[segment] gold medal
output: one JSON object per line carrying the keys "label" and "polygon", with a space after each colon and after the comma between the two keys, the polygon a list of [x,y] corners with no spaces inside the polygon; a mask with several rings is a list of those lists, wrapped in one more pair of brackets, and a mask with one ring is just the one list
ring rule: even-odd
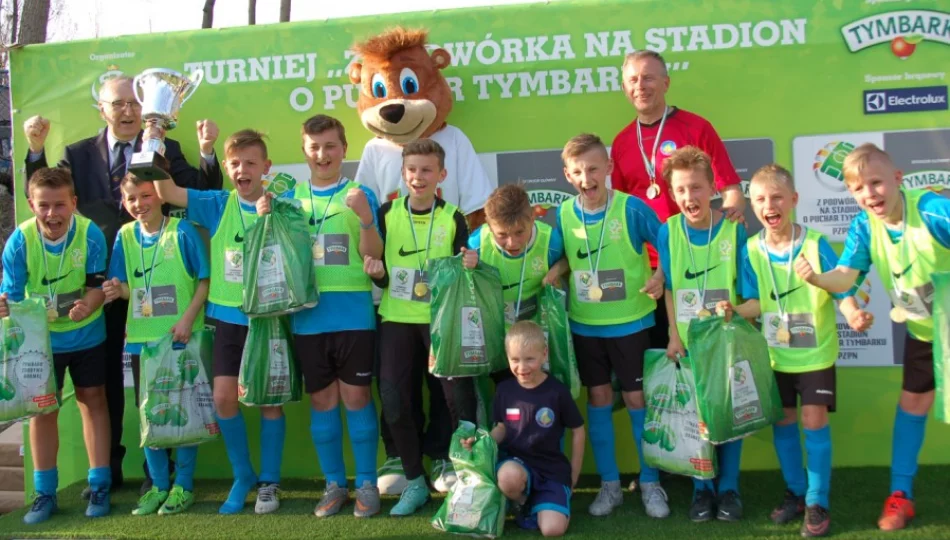
{"label": "gold medal", "polygon": [[318,259],[323,259],[325,255],[325,250],[321,243],[315,241],[312,246],[312,250],[313,258]]}
{"label": "gold medal", "polygon": [[47,316],[48,322],[53,322],[58,318],[58,314],[57,310],[51,307],[47,310]]}
{"label": "gold medal", "polygon": [[595,302],[599,302],[603,296],[603,290],[600,286],[596,285],[589,288],[588,295],[589,299]]}
{"label": "gold medal", "polygon": [[152,317],[153,311],[151,303],[143,300],[141,308],[141,313],[143,317]]}
{"label": "gold medal", "polygon": [[712,316],[712,314],[710,310],[704,308],[700,310],[699,310],[698,314],[697,314],[699,318],[706,318]]}
{"label": "gold medal", "polygon": [[787,345],[791,342],[791,333],[784,327],[782,327],[777,330],[776,335],[776,339],[779,343]]}
{"label": "gold medal", "polygon": [[657,198],[660,194],[660,188],[658,184],[653,181],[646,192],[647,197],[652,200]]}
{"label": "gold medal", "polygon": [[900,324],[907,322],[907,313],[905,309],[901,307],[895,307],[890,310],[890,317],[893,322]]}
{"label": "gold medal", "polygon": [[417,297],[421,298],[425,296],[428,291],[428,285],[424,282],[420,282],[415,284],[414,288],[414,292]]}

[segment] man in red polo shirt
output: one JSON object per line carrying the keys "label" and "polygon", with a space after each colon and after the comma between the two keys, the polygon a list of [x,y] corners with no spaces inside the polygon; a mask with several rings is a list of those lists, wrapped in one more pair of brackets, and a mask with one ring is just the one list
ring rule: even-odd
{"label": "man in red polo shirt", "polygon": [[[611,149],[611,156],[614,166],[610,181],[613,188],[635,196],[645,201],[663,222],[679,211],[662,176],[662,161],[677,149],[688,145],[697,146],[711,157],[716,186],[722,194],[724,211],[727,218],[742,223],[746,201],[742,193],[739,178],[722,141],[710,123],[699,115],[667,105],[666,96],[670,83],[665,60],[657,52],[642,50],[626,55],[622,70],[624,92],[637,111],[637,117],[615,137]],[[664,302],[658,302],[655,325],[651,332],[651,348],[666,348],[668,339],[668,324]],[[649,250],[651,265],[655,269],[658,263],[655,249],[650,245]]]}

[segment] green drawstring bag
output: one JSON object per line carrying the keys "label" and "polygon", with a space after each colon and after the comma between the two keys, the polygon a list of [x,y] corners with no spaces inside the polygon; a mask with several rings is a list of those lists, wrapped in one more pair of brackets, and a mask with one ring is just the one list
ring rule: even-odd
{"label": "green drawstring bag", "polygon": [[934,366],[934,374],[936,387],[934,407],[935,417],[939,422],[950,423],[950,383],[950,272],[940,272],[932,274],[934,293],[932,312],[934,327],[933,356]]}
{"label": "green drawstring bag", "polygon": [[244,293],[242,309],[248,316],[273,316],[291,313],[318,305],[318,295],[313,264],[313,254],[307,216],[294,200],[276,198],[271,201],[272,211],[256,221],[246,234],[243,255],[246,265],[244,273]]}
{"label": "green drawstring bag", "polygon": [[691,320],[688,331],[689,355],[680,362],[694,374],[700,432],[704,439],[718,445],[747,436],[774,423],[783,418],[783,411],[774,374],[771,368],[767,342],[759,330],[740,317],[733,317],[729,323],[719,316]]}
{"label": "green drawstring bag", "polygon": [[544,331],[547,338],[549,355],[546,370],[569,389],[573,398],[577,399],[580,393],[581,385],[566,306],[567,294],[562,290],[547,284],[538,294],[538,306],[535,321]]}
{"label": "green drawstring bag", "polygon": [[[506,499],[495,483],[495,467],[497,463],[498,447],[488,431],[477,427],[469,422],[462,421],[452,437],[450,445],[450,455],[458,480],[431,522],[436,529],[447,532],[477,537],[494,538],[502,535],[504,527]],[[460,441],[472,437],[476,438],[470,450],[466,450]]]}
{"label": "green drawstring bag", "polygon": [[644,396],[646,404],[646,416],[643,435],[642,447],[645,460],[648,465],[672,473],[703,479],[712,479],[716,477],[716,451],[714,445],[702,439],[700,434],[693,375],[687,365],[674,363],[666,355],[666,350],[653,349],[646,351],[644,359]]}
{"label": "green drawstring bag", "polygon": [[3,341],[0,353],[0,422],[14,421],[48,413],[59,409],[57,386],[48,326],[46,304],[42,298],[29,298],[19,302],[8,302],[10,315],[0,320],[0,335]]}
{"label": "green drawstring bag", "polygon": [[497,270],[480,262],[475,269],[465,269],[459,256],[429,260],[429,271],[431,291],[431,344],[429,362],[429,372],[438,377],[461,377],[485,375],[509,368],[504,347],[505,326],[504,309],[500,277]]}
{"label": "green drawstring bag", "polygon": [[212,389],[208,375],[211,364],[213,335],[210,330],[204,329],[193,333],[187,344],[173,342],[171,334],[144,346],[140,356],[140,420],[141,448],[167,448],[194,445],[214,440],[220,432],[215,413]]}
{"label": "green drawstring bag", "polygon": [[249,320],[249,328],[243,352],[238,379],[238,390],[239,400],[242,404],[250,406],[277,406],[301,399],[302,391],[301,376],[290,341],[291,333],[289,316],[253,318]]}

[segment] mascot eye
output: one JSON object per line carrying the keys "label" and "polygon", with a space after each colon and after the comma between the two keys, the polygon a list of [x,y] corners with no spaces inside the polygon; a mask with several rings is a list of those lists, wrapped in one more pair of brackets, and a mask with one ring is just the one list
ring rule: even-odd
{"label": "mascot eye", "polygon": [[403,68],[400,74],[400,85],[403,93],[407,95],[414,94],[419,91],[419,86],[418,77],[412,69],[407,68]]}
{"label": "mascot eye", "polygon": [[378,98],[384,98],[387,96],[387,92],[384,80],[382,74],[377,73],[373,75],[371,81],[371,90],[373,97]]}

